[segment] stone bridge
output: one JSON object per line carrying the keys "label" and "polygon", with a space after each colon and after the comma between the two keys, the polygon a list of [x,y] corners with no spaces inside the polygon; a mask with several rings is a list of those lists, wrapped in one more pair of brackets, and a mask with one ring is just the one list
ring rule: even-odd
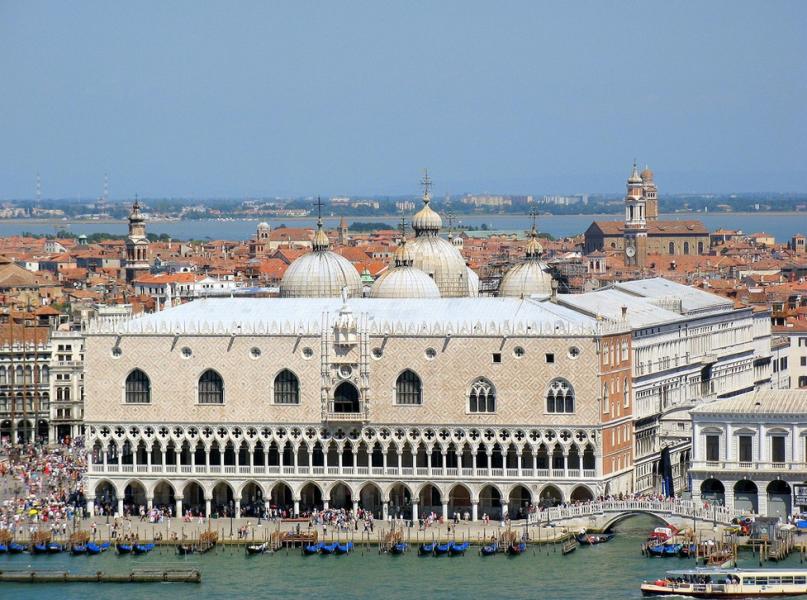
{"label": "stone bridge", "polygon": [[627,518],[638,515],[649,515],[663,523],[681,529],[688,528],[699,529],[711,528],[717,525],[728,525],[736,517],[743,515],[742,511],[729,509],[722,506],[709,506],[690,500],[670,499],[668,500],[614,500],[598,501],[572,506],[544,509],[530,515],[529,522],[534,525],[552,523],[571,528],[584,528],[597,531],[606,531],[619,522]]}

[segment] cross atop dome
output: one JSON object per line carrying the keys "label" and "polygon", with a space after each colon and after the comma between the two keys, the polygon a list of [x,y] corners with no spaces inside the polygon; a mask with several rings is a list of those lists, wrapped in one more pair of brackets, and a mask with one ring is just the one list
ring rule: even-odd
{"label": "cross atop dome", "polygon": [[427,167],[424,171],[424,175],[421,180],[421,184],[423,188],[423,200],[426,204],[431,200],[430,192],[432,185],[432,181],[428,174],[428,170]]}

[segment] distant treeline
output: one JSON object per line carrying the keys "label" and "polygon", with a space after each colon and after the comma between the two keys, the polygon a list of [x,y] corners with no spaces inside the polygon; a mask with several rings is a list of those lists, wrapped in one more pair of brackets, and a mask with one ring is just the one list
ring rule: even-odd
{"label": "distant treeline", "polygon": [[[36,239],[78,239],[81,234],[77,234],[69,231],[62,231],[52,234],[40,234],[24,231],[21,234],[22,237],[28,237]],[[127,235],[99,232],[86,235],[87,243],[94,244],[106,240],[124,240],[128,237]],[[160,234],[148,233],[146,237],[150,242],[166,242],[172,239],[170,235],[166,234]]]}

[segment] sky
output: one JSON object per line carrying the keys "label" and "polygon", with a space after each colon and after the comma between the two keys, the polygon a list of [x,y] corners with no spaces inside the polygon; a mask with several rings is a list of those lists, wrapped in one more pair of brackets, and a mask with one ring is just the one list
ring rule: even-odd
{"label": "sky", "polygon": [[38,172],[44,198],[99,197],[108,173],[110,197],[220,197],[417,194],[423,167],[429,167],[436,195],[476,192],[527,194],[622,191],[633,159],[653,167],[661,192],[807,192],[807,1],[609,1],[575,2],[507,1],[294,1],[50,2],[0,0],[0,199],[34,197]]}

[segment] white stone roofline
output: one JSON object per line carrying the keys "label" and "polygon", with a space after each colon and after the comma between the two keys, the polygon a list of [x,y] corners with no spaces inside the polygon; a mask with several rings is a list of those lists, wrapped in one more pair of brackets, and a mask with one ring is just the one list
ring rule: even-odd
{"label": "white stone roofline", "polygon": [[[360,329],[370,335],[426,336],[443,337],[455,335],[460,337],[491,336],[541,337],[598,336],[630,332],[630,327],[625,323],[602,320],[593,325],[575,324],[558,319],[553,322],[520,321],[488,322],[453,321],[446,323],[431,323],[424,321],[419,324],[399,321],[371,321],[366,313],[360,317]],[[158,324],[141,322],[142,317],[127,319],[100,317],[91,321],[86,330],[87,335],[111,334],[116,335],[134,334],[149,335],[292,335],[321,335],[322,327],[320,320],[297,321],[284,321],[268,320],[243,322],[199,321],[178,320],[171,322],[162,321]]]}

